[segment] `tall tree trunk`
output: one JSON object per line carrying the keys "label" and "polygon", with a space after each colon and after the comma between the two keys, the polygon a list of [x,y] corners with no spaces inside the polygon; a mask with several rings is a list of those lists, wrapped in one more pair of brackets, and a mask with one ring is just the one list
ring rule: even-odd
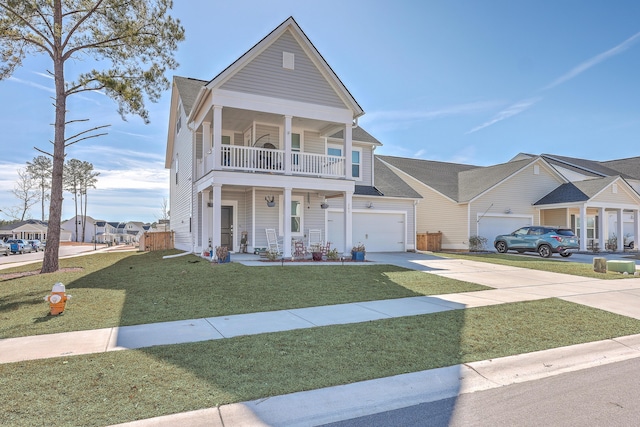
{"label": "tall tree trunk", "polygon": [[45,185],[41,183],[41,212],[42,216],[41,219],[43,223],[45,219]]}
{"label": "tall tree trunk", "polygon": [[78,197],[77,187],[74,192],[75,213],[75,241],[78,242],[78,199],[77,201]]}
{"label": "tall tree trunk", "polygon": [[[47,244],[45,249],[41,273],[56,272],[59,268],[59,257],[60,229],[63,195],[63,174],[65,142],[66,100],[64,70],[64,62],[62,56],[62,51],[60,33],[54,35],[55,43],[53,54],[54,78],[56,95],[55,104],[54,144],[52,170],[51,194],[47,238]],[[54,23],[57,28],[62,28],[61,0],[54,0]]]}
{"label": "tall tree trunk", "polygon": [[82,187],[80,190],[80,205],[81,217],[82,237],[81,241],[85,243],[86,216],[86,208],[83,208],[83,200],[86,200],[86,194],[82,194]]}

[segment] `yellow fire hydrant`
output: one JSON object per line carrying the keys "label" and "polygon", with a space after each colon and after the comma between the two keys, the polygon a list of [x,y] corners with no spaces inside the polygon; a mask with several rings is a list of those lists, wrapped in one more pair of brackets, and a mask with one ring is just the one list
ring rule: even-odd
{"label": "yellow fire hydrant", "polygon": [[71,295],[67,295],[65,291],[65,286],[59,282],[55,284],[54,283],[51,293],[44,298],[44,300],[49,302],[50,310],[50,315],[57,315],[63,313],[66,305],[66,301],[71,298]]}

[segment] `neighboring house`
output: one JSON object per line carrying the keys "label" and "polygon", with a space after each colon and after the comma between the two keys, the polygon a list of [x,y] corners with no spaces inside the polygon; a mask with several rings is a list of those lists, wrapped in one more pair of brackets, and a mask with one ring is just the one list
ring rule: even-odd
{"label": "neighboring house", "polygon": [[103,220],[97,220],[96,223],[96,243],[112,243],[118,240],[117,229],[113,224]]}
{"label": "neighboring house", "polygon": [[198,253],[209,246],[226,245],[231,251],[238,250],[242,234],[247,233],[249,250],[267,246],[266,229],[275,228],[281,240],[283,255],[291,254],[292,240],[307,239],[309,230],[321,230],[322,236],[342,253],[348,253],[355,243],[363,242],[368,251],[407,251],[415,248],[415,205],[422,197],[389,170],[387,166],[375,160],[374,151],[381,143],[357,125],[363,110],[293,19],[289,18],[222,72],[209,81],[175,77],[173,81],[165,167],[170,169],[170,227],[175,233],[175,247]]}
{"label": "neighboring house", "polygon": [[[598,162],[543,154],[539,156],[521,153],[507,163],[486,167],[481,167],[388,156],[376,156],[424,198],[417,211],[417,231],[422,232],[442,231],[442,249],[466,250],[470,236],[486,237],[490,250],[495,235],[509,233],[524,225],[554,225],[572,228],[579,235],[582,251],[596,244],[602,249],[612,235],[639,235],[638,213],[640,208],[640,196],[637,190],[640,186],[640,158]],[[622,250],[623,240],[618,238],[618,249]],[[586,218],[586,227],[581,227],[581,218]],[[616,218],[615,222],[608,220],[611,216]]]}
{"label": "neighboring house", "polygon": [[[147,231],[143,222],[134,221],[130,221],[125,224],[124,231],[128,237],[128,243],[137,243],[144,232]],[[148,230],[148,225],[147,228]]]}
{"label": "neighboring house", "polygon": [[[96,232],[95,226],[96,220],[89,216],[84,217],[79,215],[62,222],[61,223],[61,230],[65,230],[70,233],[70,241],[75,242],[82,242],[89,243],[94,241],[94,236]],[[84,228],[84,240],[83,237],[83,221],[87,221]]]}
{"label": "neighboring house", "polygon": [[[5,239],[13,238],[14,239],[36,240],[46,241],[48,229],[47,222],[43,222],[38,220],[29,219],[31,220],[22,221],[6,225],[0,228],[0,238]],[[60,241],[70,241],[71,237],[71,233],[65,230],[61,230]]]}

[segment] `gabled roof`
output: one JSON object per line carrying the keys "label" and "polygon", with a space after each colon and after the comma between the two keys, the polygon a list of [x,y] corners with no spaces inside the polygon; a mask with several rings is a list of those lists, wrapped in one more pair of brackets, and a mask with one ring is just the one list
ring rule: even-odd
{"label": "gabled roof", "polygon": [[487,167],[481,167],[460,172],[459,177],[458,202],[467,202],[493,187],[510,176],[527,166],[539,160],[539,157],[514,161]]}
{"label": "gabled roof", "polygon": [[[416,159],[390,156],[376,155],[376,158],[381,160],[411,176],[426,185],[455,201],[458,201],[458,176],[460,172],[473,169],[480,168],[477,166]],[[377,178],[375,182],[379,182]]]}
{"label": "gabled roof", "polygon": [[600,162],[605,166],[618,172],[624,176],[629,177],[633,179],[640,179],[640,156],[628,158],[615,160]]}
{"label": "gabled roof", "polygon": [[613,176],[612,177],[598,178],[566,183],[561,185],[538,201],[533,205],[545,205],[565,203],[575,203],[588,201],[621,177]]}
{"label": "gabled roof", "polygon": [[27,220],[15,222],[7,224],[0,226],[0,230],[3,230],[10,231],[26,224],[43,225],[41,226],[47,227],[48,222],[44,222],[39,220],[32,219]]}
{"label": "gabled roof", "polygon": [[209,89],[220,86],[241,68],[245,64],[249,62],[267,48],[283,34],[290,30],[319,70],[333,87],[336,92],[343,100],[347,106],[353,110],[355,118],[364,114],[363,110],[349,91],[303,31],[292,16],[291,16],[282,23],[239,58],[211,80],[206,85]]}
{"label": "gabled roof", "polygon": [[[381,146],[382,143],[362,128],[358,126],[352,129],[352,141],[354,141],[370,143]],[[330,138],[343,139],[344,137],[344,130],[340,130],[330,136]]]}
{"label": "gabled roof", "polygon": [[576,168],[581,172],[594,176],[598,176],[602,177],[607,176],[615,176],[619,175],[619,172],[604,165],[601,162],[585,159],[554,155],[550,154],[542,154],[540,155],[552,164],[556,164],[562,166],[572,168],[570,167]]}
{"label": "gabled roof", "polygon": [[390,197],[412,198],[417,199],[422,199],[422,196],[411,187],[388,167],[388,166],[376,157],[374,160],[374,179],[375,187],[383,196]]}
{"label": "gabled roof", "polygon": [[207,81],[177,76],[174,76],[174,83],[179,93],[186,116],[189,116],[190,114],[199,92],[205,85]]}

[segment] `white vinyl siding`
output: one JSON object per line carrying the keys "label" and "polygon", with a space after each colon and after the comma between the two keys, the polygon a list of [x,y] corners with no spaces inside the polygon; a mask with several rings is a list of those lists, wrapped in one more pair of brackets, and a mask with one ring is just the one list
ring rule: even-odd
{"label": "white vinyl siding", "polygon": [[[194,152],[192,145],[195,139],[187,126],[182,126],[181,130],[176,137],[174,143],[174,163],[171,171],[174,175],[170,181],[170,229],[175,232],[175,247],[184,250],[192,250],[193,240],[190,232],[191,210],[191,206],[193,194],[193,190],[191,182],[187,179],[191,177],[192,169],[191,165],[193,161],[192,157]],[[179,164],[176,171],[175,159],[179,158]]]}
{"label": "white vinyl siding", "polygon": [[[221,86],[222,89],[296,101],[332,107],[345,108],[345,104],[295,39],[291,32],[287,31],[276,41],[240,70]],[[283,68],[282,63],[283,52],[288,52],[295,55],[295,66],[293,70]]]}
{"label": "white vinyl siding", "polygon": [[467,204],[459,204],[451,200],[410,176],[392,167],[395,171],[406,183],[423,197],[416,206],[416,225],[417,233],[427,233],[442,232],[442,249],[457,250],[463,250],[468,249],[467,212]]}
{"label": "white vinyl siding", "polygon": [[478,234],[477,224],[483,215],[498,214],[504,214],[508,211],[515,215],[533,216],[533,225],[539,225],[539,216],[538,211],[533,204],[559,186],[561,182],[552,171],[541,165],[539,175],[533,174],[533,165],[529,165],[479,197],[470,203],[470,217],[469,236]]}
{"label": "white vinyl siding", "polygon": [[614,183],[606,188],[594,197],[590,202],[597,203],[602,203],[619,205],[623,204],[626,205],[637,205],[637,199],[635,199],[623,185],[617,185],[617,193],[614,193],[613,188]]}

